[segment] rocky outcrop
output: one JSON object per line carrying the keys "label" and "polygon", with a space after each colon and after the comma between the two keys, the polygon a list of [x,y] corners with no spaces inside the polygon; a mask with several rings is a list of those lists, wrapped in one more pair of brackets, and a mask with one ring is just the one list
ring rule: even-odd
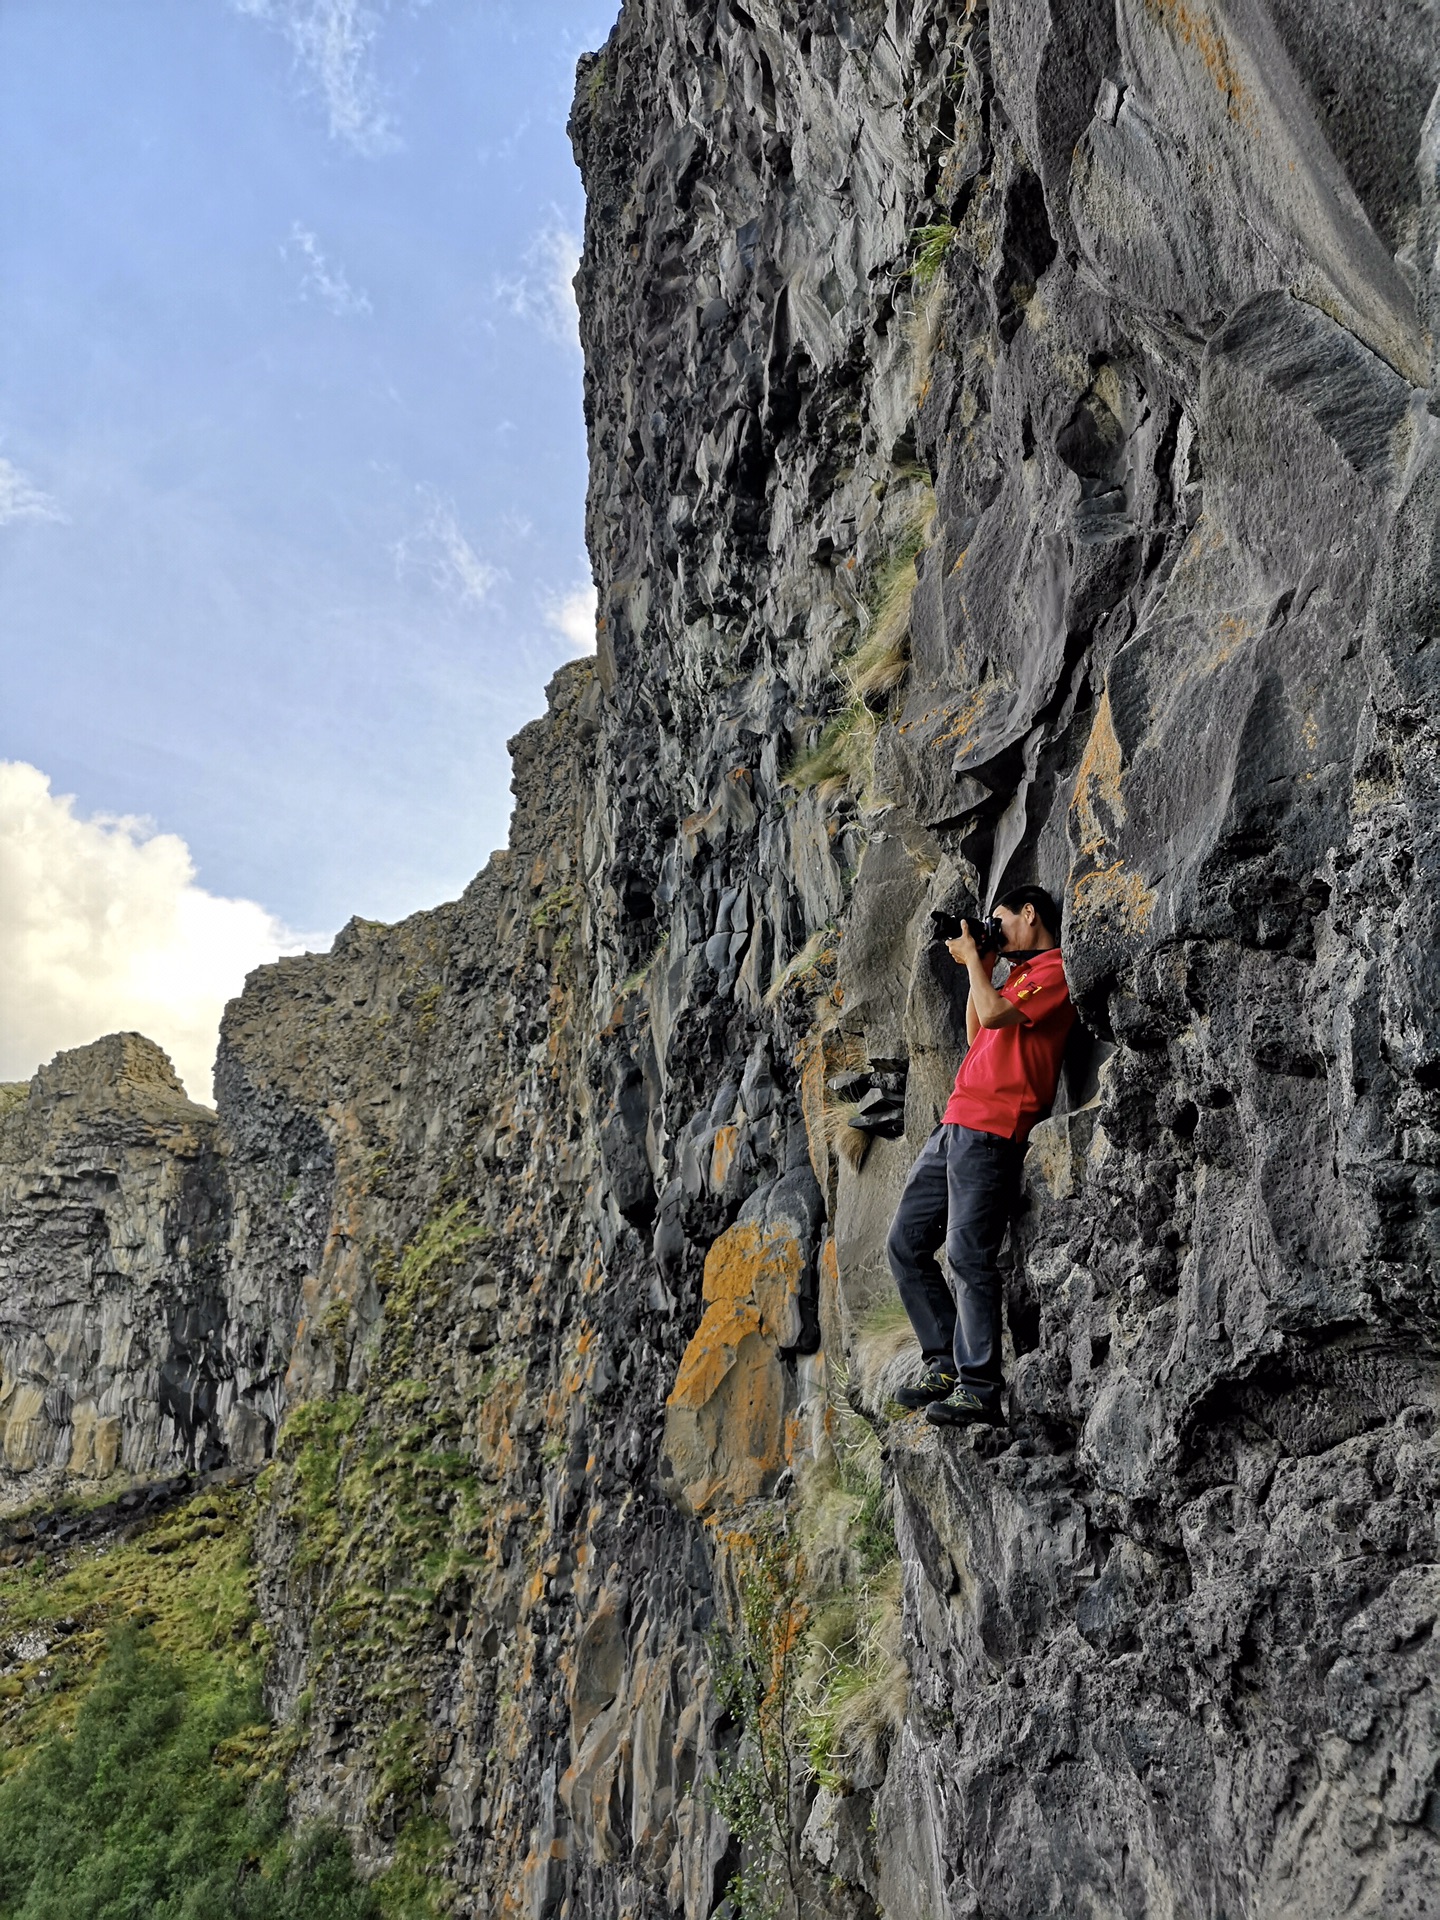
{"label": "rocky outcrop", "polygon": [[229,1225],[228,1190],[216,1150],[214,1114],[190,1102],[164,1053],[137,1034],[120,1034],[58,1057],[25,1087],[7,1088],[0,1118],[0,1501],[13,1505],[60,1484],[218,1466],[225,1459],[224,1398],[233,1370],[226,1333],[224,1258]]}
{"label": "rocky outcrop", "polygon": [[[921,0],[918,5],[628,2],[604,52],[582,63],[572,128],[590,200],[581,277],[599,643],[516,742],[512,842],[455,904],[260,972],[227,1015],[216,1087],[226,1185],[224,1445],[270,1468],[259,1541],[276,1710],[296,1716],[295,1804],[342,1819],[371,1858],[423,1861],[468,1914],[603,1917],[753,1912],[757,1872],[791,1910],[904,1920],[1054,1914],[1425,1914],[1440,1898],[1436,1731],[1436,824],[1435,56],[1429,10],[1206,0]],[[1029,1154],[1008,1299],[1011,1430],[974,1441],[891,1418],[888,1393],[914,1356],[890,1309],[883,1236],[908,1161],[937,1119],[964,1032],[958,979],[927,934],[931,916],[1030,878],[1056,889],[1085,1038]]]}

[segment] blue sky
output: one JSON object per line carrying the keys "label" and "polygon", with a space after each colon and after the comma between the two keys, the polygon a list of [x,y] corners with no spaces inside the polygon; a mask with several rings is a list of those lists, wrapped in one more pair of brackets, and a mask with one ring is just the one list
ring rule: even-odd
{"label": "blue sky", "polygon": [[75,802],[74,817],[139,815],[186,842],[199,888],[256,902],[291,929],[333,930],[354,912],[386,920],[454,895],[504,839],[510,804],[505,739],[541,709],[543,684],[586,632],[580,360],[564,287],[582,223],[581,191],[564,131],[578,54],[604,42],[617,0],[80,0],[2,0],[0,41],[0,760],[28,762]]}

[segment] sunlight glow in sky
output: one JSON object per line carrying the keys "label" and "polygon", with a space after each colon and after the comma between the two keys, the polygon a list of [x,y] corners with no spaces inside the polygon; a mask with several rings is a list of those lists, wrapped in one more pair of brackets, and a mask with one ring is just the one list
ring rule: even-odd
{"label": "sunlight glow in sky", "polygon": [[[583,201],[564,129],[578,54],[604,42],[617,8],[608,0],[6,0],[0,11],[0,633],[0,761],[34,770],[0,784],[0,914],[43,954],[49,913],[67,928],[72,1014],[39,1016],[58,996],[42,961],[11,961],[0,1007],[0,1079],[27,1075],[49,1050],[97,1037],[140,961],[124,944],[118,874],[172,886],[187,945],[149,953],[141,971],[187,1005],[188,1059],[198,1046],[184,980],[205,978],[211,1002],[240,987],[234,967],[313,929],[331,933],[353,913],[388,920],[455,895],[504,839],[509,810],[507,738],[540,710],[549,674],[593,640],[593,596],[582,538],[585,456],[573,295]],[[228,970],[198,959],[209,929],[235,950]],[[35,892],[38,848],[49,875],[48,907]]]}

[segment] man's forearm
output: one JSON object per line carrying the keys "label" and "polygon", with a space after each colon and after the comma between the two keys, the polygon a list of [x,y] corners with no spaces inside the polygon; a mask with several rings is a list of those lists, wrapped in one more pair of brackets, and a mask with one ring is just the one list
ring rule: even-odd
{"label": "man's forearm", "polygon": [[980,956],[968,963],[969,991],[966,1013],[968,1040],[972,1042],[980,1026],[992,1026],[998,1022],[1008,1024],[1007,1016],[1012,1012],[1010,1004],[992,983],[990,975],[994,963],[993,958]]}

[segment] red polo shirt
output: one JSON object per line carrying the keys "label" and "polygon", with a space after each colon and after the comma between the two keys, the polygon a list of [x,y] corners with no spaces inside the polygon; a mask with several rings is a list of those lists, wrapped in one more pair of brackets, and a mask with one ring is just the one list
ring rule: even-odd
{"label": "red polo shirt", "polygon": [[1065,1044],[1075,1019],[1059,947],[1032,954],[1018,956],[1000,995],[1023,1013],[1023,1024],[993,1029],[980,1027],[961,1064],[943,1121],[1023,1142],[1036,1122],[1047,1115],[1053,1102]]}

